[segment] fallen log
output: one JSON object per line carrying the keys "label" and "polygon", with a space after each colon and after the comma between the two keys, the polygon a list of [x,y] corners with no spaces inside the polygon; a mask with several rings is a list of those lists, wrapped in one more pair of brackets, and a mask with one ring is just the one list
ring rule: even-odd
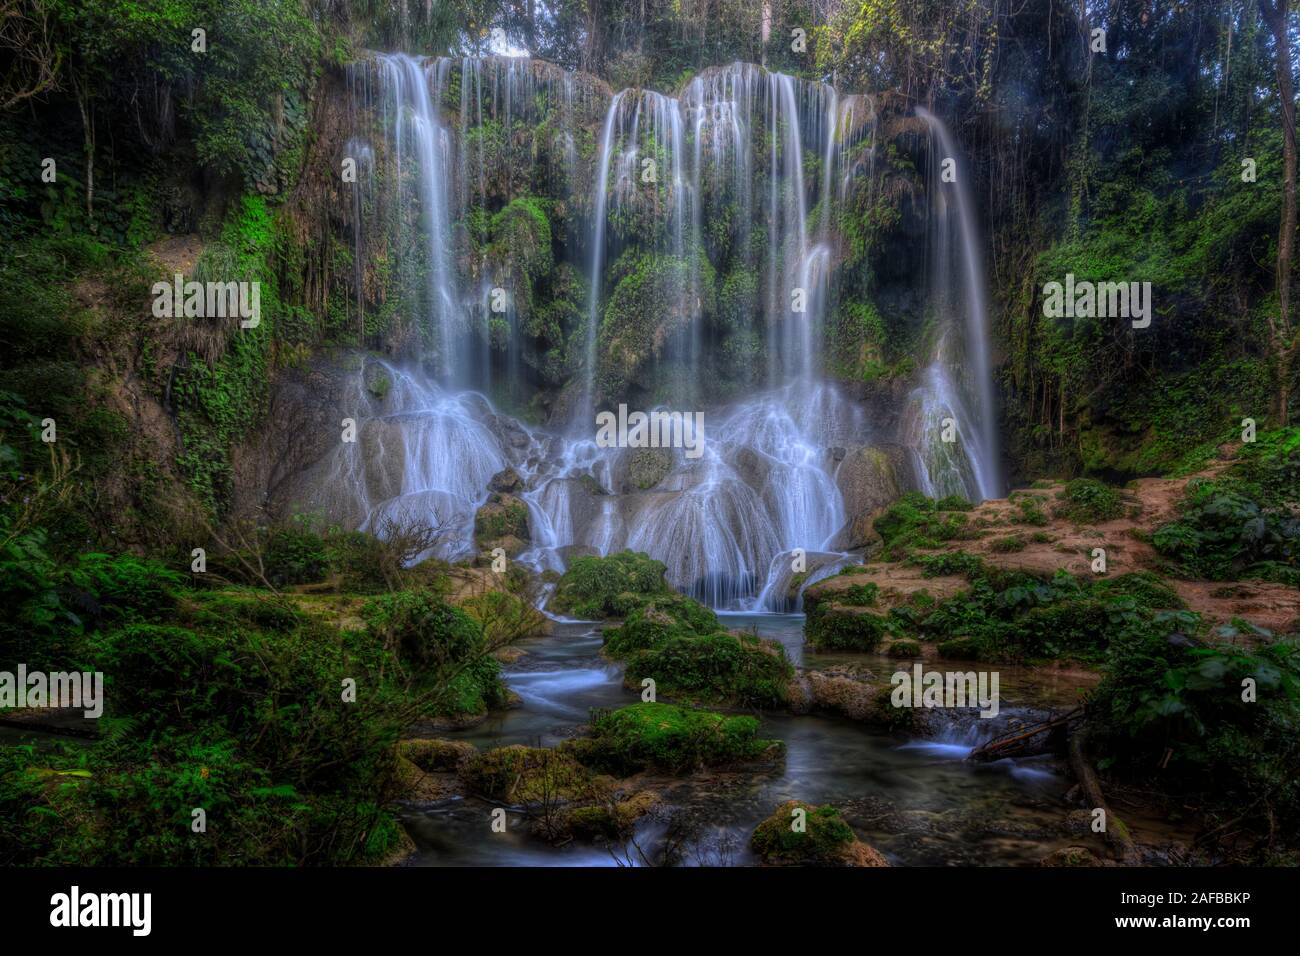
{"label": "fallen log", "polygon": [[1034,755],[1047,751],[1051,744],[1051,732],[1068,726],[1071,721],[1082,719],[1083,713],[1082,708],[1076,708],[1063,715],[1055,717],[1026,729],[1018,730],[996,737],[973,749],[967,759],[979,762],[994,761],[1011,757],[1021,757]]}
{"label": "fallen log", "polygon": [[1092,810],[1100,809],[1104,811],[1105,837],[1117,859],[1126,864],[1135,864],[1139,861],[1136,846],[1127,827],[1119,817],[1112,812],[1107,804],[1098,778],[1087,756],[1087,743],[1088,737],[1086,727],[1080,727],[1069,736],[1069,755],[1071,768],[1083,792],[1086,804]]}

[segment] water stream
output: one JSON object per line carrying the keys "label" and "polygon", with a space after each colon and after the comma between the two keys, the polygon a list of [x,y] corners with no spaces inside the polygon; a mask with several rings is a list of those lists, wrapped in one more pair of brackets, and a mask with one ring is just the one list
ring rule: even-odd
{"label": "water stream", "polygon": [[[689,847],[686,864],[743,865],[754,862],[747,843],[752,829],[785,799],[837,805],[862,837],[896,865],[1027,864],[1072,841],[1059,830],[1067,781],[1052,762],[1041,758],[976,766],[964,761],[972,746],[1001,730],[1025,708],[1060,706],[1073,700],[1078,688],[1068,676],[1054,682],[1015,667],[1001,668],[1004,711],[997,721],[963,721],[929,739],[910,739],[883,734],[848,720],[821,716],[762,715],[760,735],[785,741],[785,763],[766,773],[706,773],[666,784],[666,804],[684,809],[701,822],[701,839]],[[554,746],[585,723],[589,708],[625,706],[639,697],[622,686],[621,668],[600,657],[599,625],[578,622],[558,625],[554,634],[522,642],[526,655],[506,669],[505,678],[523,703],[471,729],[447,734],[487,748],[512,744]],[[507,833],[494,835],[488,825],[490,806],[472,799],[457,798],[407,811],[403,820],[419,846],[419,865],[611,865],[643,862],[638,853],[574,844],[556,849],[529,835],[525,822],[515,817]],[[793,657],[806,665],[828,666],[850,659],[891,674],[900,663],[867,655],[806,656],[802,644],[802,614],[738,613],[721,616],[728,628],[749,629],[782,642]],[[645,821],[635,838],[650,857],[664,826],[662,819]]]}

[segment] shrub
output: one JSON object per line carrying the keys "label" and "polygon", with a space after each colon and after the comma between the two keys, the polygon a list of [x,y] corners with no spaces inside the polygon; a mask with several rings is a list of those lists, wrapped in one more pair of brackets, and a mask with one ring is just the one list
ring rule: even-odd
{"label": "shrub", "polygon": [[558,583],[550,605],[557,612],[576,615],[585,618],[624,617],[653,597],[674,593],[664,579],[665,565],[643,553],[626,551],[604,557],[585,556],[574,559]]}
{"label": "shrub", "polygon": [[1152,542],[1157,551],[1176,562],[1183,573],[1212,580],[1228,580],[1244,577],[1257,577],[1300,585],[1300,567],[1296,564],[1300,550],[1300,520],[1282,508],[1265,507],[1251,497],[1252,489],[1243,482],[1228,479],[1220,482],[1196,480],[1189,483],[1179,518],[1160,527],[1153,533]]}
{"label": "shrub", "polygon": [[761,739],[757,735],[758,719],[747,716],[731,716],[660,703],[639,703],[610,712],[593,713],[590,737],[572,742],[572,751],[581,762],[601,772],[624,776],[648,769],[677,773],[701,767],[720,767],[770,758],[781,753],[783,748],[779,741]]}
{"label": "shrub", "polygon": [[465,612],[449,605],[430,591],[402,591],[372,599],[363,606],[361,613],[370,634],[399,660],[417,687],[442,687],[434,712],[441,714],[480,713],[490,707],[504,705],[507,695],[499,677],[500,664],[488,655],[489,648],[479,624]]}
{"label": "shrub", "polygon": [[654,679],[659,692],[692,700],[727,703],[748,707],[781,707],[786,702],[793,669],[781,647],[773,642],[743,640],[724,631],[697,637],[676,636],[653,648],[634,653],[626,666],[626,678],[636,686],[646,677]]}
{"label": "shrub", "polygon": [[1054,509],[1056,517],[1064,517],[1078,524],[1093,524],[1113,520],[1122,516],[1124,510],[1121,496],[1117,490],[1093,479],[1081,478],[1069,481],[1057,496],[1058,503]]}

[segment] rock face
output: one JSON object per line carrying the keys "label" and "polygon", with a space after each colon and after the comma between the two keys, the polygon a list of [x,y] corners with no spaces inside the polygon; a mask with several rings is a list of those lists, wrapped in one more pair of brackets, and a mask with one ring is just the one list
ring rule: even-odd
{"label": "rock face", "polygon": [[674,453],[672,448],[628,448],[620,457],[614,471],[615,490],[623,494],[650,490],[660,483],[672,470],[674,463]]}
{"label": "rock face", "polygon": [[489,490],[496,493],[509,494],[518,493],[523,487],[522,480],[514,468],[507,468],[494,475],[489,483]]}
{"label": "rock face", "polygon": [[849,518],[832,543],[835,550],[852,550],[867,546],[874,538],[870,523],[874,514],[898,498],[907,488],[915,486],[906,452],[899,446],[863,446],[845,452],[835,472],[835,482],[843,498],[845,513]]}

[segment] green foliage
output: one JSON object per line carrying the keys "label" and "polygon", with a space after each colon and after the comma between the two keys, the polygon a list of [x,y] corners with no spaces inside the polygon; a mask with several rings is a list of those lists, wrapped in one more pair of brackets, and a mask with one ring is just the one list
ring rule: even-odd
{"label": "green foliage", "polygon": [[884,555],[893,561],[903,558],[914,548],[936,548],[946,541],[969,539],[978,536],[967,524],[965,512],[970,510],[971,505],[962,499],[951,496],[938,500],[931,499],[919,492],[907,492],[873,520],[873,529],[882,538]]}
{"label": "green foliage", "polygon": [[269,265],[275,239],[274,218],[263,197],[246,195],[235,205],[223,228],[221,241],[208,247],[195,268],[194,281],[260,281],[260,322],[256,327],[244,329],[237,323],[219,334],[225,341],[224,355],[210,363],[190,352],[187,363],[176,370],[172,388],[182,440],[178,463],[195,493],[213,513],[222,513],[232,492],[233,468],[230,458],[232,446],[263,418],[269,401],[272,335],[281,307],[276,291],[278,282]]}
{"label": "green foliage", "polygon": [[[0,855],[7,864],[316,864],[366,861],[389,850],[396,837],[395,820],[384,810],[392,780],[393,748],[400,730],[413,718],[403,693],[386,675],[394,666],[383,650],[351,634],[323,627],[283,604],[262,614],[250,606],[235,614],[229,596],[209,605],[185,596],[168,573],[132,558],[94,555],[72,573],[106,608],[101,624],[86,633],[62,662],[105,673],[104,735],[92,744],[41,751],[16,746],[0,752]],[[203,806],[212,825],[206,840],[192,840],[189,808]],[[336,694],[346,676],[367,688],[354,705],[341,705]],[[247,605],[274,603],[255,596]]]}
{"label": "green foliage", "polygon": [[[831,865],[841,862],[844,852],[856,839],[854,832],[834,806],[816,806],[798,801],[787,801],[757,827],[751,837],[751,847],[764,863],[782,865]],[[803,827],[796,829],[793,824],[795,819],[793,812],[797,809],[803,811]]]}
{"label": "green foliage", "polygon": [[383,648],[391,652],[409,673],[418,687],[438,687],[439,694],[434,703],[435,712],[446,715],[475,714],[505,703],[506,691],[499,678],[499,663],[489,656],[482,628],[468,613],[449,605],[436,594],[426,591],[401,591],[374,598],[363,606],[361,613],[369,632]]}
{"label": "green foliage", "polygon": [[1094,524],[1112,520],[1122,516],[1124,510],[1119,491],[1093,479],[1080,478],[1069,481],[1058,495],[1058,503],[1054,509],[1054,515],[1064,517],[1078,524]]}
{"label": "green foliage", "polygon": [[1075,578],[1062,570],[1046,581],[1024,573],[995,571],[977,563],[966,570],[972,581],[971,589],[928,608],[894,609],[887,623],[892,630],[939,642],[939,652],[946,657],[995,661],[1036,661],[1048,659],[1072,659],[1096,663],[1102,660],[1111,639],[1125,627],[1149,619],[1163,610],[1184,607],[1176,592],[1151,572],[1137,572],[1110,578]]}
{"label": "green foliage", "polygon": [[558,583],[550,605],[556,612],[587,618],[624,617],[654,597],[673,593],[664,579],[666,566],[643,553],[624,551],[603,557],[585,556],[574,559]]}
{"label": "green foliage", "polygon": [[761,739],[757,735],[759,720],[748,716],[729,716],[660,703],[639,703],[610,712],[593,712],[590,737],[573,742],[572,752],[579,761],[601,772],[624,776],[650,769],[673,773],[687,772],[699,767],[722,767],[773,758],[783,751],[779,741]]}
{"label": "green foliage", "polygon": [[1300,521],[1294,513],[1300,470],[1300,429],[1290,428],[1262,432],[1255,443],[1244,445],[1241,457],[1227,472],[1214,480],[1194,479],[1188,483],[1178,518],[1157,528],[1151,541],[1159,552],[1173,561],[1182,574],[1218,581],[1249,577],[1300,585]]}
{"label": "green foliage", "polygon": [[871,651],[876,649],[886,637],[895,632],[892,623],[885,615],[859,610],[843,609],[826,600],[813,603],[806,602],[805,636],[809,644],[821,650],[838,650]]}
{"label": "green foliage", "polygon": [[729,703],[735,706],[773,708],[783,706],[788,696],[788,684],[794,673],[782,647],[774,642],[739,638],[723,630],[701,636],[679,633],[647,649],[635,652],[628,660],[625,675],[631,686],[638,686],[645,677],[654,679],[659,693],[688,700],[709,703]]}
{"label": "green foliage", "polygon": [[[1194,616],[1184,612],[1156,615],[1151,621],[1126,627],[1112,642],[1105,678],[1089,698],[1089,712],[1097,717],[1105,768],[1142,780],[1160,765],[1163,787],[1176,793],[1198,794],[1204,811],[1265,831],[1278,829],[1291,832],[1300,812],[1300,652],[1294,638],[1272,641],[1272,635],[1260,634],[1266,642],[1257,649],[1200,646],[1185,637],[1197,627]],[[1246,679],[1255,682],[1256,699],[1243,700]]]}

